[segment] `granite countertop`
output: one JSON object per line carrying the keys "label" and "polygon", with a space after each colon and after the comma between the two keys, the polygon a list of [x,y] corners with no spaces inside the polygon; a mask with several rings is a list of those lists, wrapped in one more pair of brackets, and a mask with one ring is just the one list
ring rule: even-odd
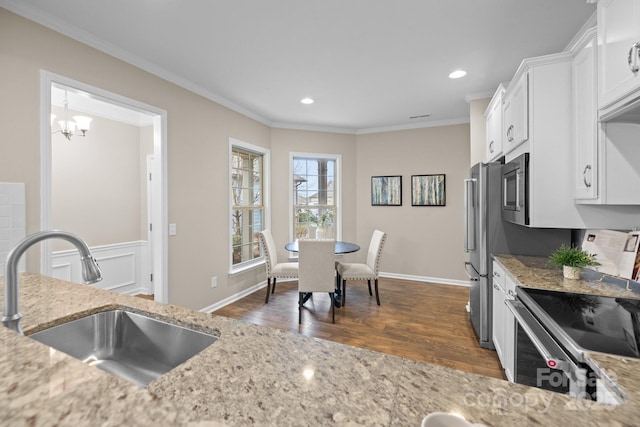
{"label": "granite countertop", "polygon": [[[619,370],[620,385],[628,392],[625,404],[613,406],[578,400],[566,396],[474,374],[467,373],[221,317],[36,275],[21,276],[20,291],[20,311],[24,314],[21,324],[26,334],[78,317],[110,308],[123,307],[219,334],[218,341],[180,366],[141,388],[0,326],[0,418],[3,424],[15,426],[82,425],[198,426],[241,425],[314,426],[321,425],[418,426],[425,415],[437,411],[456,412],[472,422],[500,426],[561,425],[566,426],[633,425],[640,416],[640,396],[631,385],[639,380],[640,370],[630,361],[626,371]],[[308,379],[302,373],[311,368],[315,374]],[[615,363],[603,358],[602,364]]]}
{"label": "granite countertop", "polygon": [[523,256],[517,255],[494,255],[494,259],[504,266],[511,276],[524,287],[577,293],[640,299],[640,284],[634,281],[608,276],[589,270],[583,270],[581,280],[565,279],[562,274],[562,270],[548,265],[548,258],[544,257]]}

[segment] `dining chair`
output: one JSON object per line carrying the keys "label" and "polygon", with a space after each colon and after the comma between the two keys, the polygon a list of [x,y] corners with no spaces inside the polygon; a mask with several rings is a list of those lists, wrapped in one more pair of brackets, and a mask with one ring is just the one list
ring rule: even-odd
{"label": "dining chair", "polygon": [[301,324],[303,301],[304,294],[316,292],[328,292],[331,300],[332,322],[335,323],[335,302],[334,298],[335,284],[335,240],[301,240],[298,242],[299,246],[299,275],[298,284],[299,298],[298,302],[299,318]]}
{"label": "dining chair", "polygon": [[338,282],[342,281],[341,297],[341,305],[345,306],[346,284],[347,280],[367,280],[370,295],[372,295],[371,280],[375,280],[375,291],[377,304],[380,305],[380,301],[378,285],[379,267],[383,248],[386,238],[386,233],[379,230],[375,230],[371,239],[367,255],[366,263],[348,263],[338,262],[337,266]]}
{"label": "dining chair", "polygon": [[259,233],[264,253],[266,266],[267,280],[267,290],[265,303],[268,303],[270,293],[275,293],[276,281],[278,279],[298,279],[298,263],[294,262],[288,262],[278,263],[276,246],[270,229],[265,229]]}

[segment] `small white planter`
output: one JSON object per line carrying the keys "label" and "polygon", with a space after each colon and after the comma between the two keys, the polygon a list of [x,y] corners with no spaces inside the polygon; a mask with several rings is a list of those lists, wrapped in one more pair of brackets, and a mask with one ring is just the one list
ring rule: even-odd
{"label": "small white planter", "polygon": [[563,276],[568,279],[576,280],[580,279],[581,268],[577,267],[567,266],[563,266]]}

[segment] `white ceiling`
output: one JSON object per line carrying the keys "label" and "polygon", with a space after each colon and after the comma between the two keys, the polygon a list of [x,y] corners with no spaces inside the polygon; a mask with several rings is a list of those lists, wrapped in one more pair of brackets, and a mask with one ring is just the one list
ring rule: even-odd
{"label": "white ceiling", "polygon": [[[524,58],[561,52],[595,11],[595,6],[583,0],[166,0],[0,0],[1,6],[104,51],[271,126],[361,133],[469,121],[469,99],[491,96],[500,82],[509,81]],[[459,67],[468,71],[466,78],[450,81],[448,74]],[[316,99],[313,105],[301,105],[300,99],[307,96]],[[431,113],[430,118],[408,118]]]}

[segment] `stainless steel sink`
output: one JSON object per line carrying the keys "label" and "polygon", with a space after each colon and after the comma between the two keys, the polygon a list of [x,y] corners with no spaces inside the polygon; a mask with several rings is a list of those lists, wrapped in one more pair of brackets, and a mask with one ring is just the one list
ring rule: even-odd
{"label": "stainless steel sink", "polygon": [[112,310],[91,315],[31,334],[29,337],[110,373],[114,374],[143,387],[153,380],[189,359],[206,348],[217,340],[217,336],[164,322],[139,314],[123,310]]}

